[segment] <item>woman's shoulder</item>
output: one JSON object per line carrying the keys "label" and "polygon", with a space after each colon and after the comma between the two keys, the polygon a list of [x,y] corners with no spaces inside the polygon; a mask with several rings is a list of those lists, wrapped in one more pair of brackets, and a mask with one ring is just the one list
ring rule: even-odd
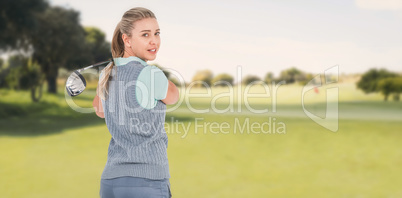
{"label": "woman's shoulder", "polygon": [[119,66],[124,66],[126,65],[129,66],[143,66],[144,68],[150,66],[146,64],[147,65],[145,65],[140,62],[136,60],[131,60],[133,61],[127,62],[126,64],[122,65]]}
{"label": "woman's shoulder", "polygon": [[143,67],[141,71],[140,76],[145,77],[158,75],[163,73],[163,72],[159,67],[152,65],[148,65],[144,67]]}
{"label": "woman's shoulder", "polygon": [[143,60],[137,57],[131,56],[129,57],[124,58],[122,57],[114,58],[114,62],[116,66],[133,65],[138,65],[138,64],[143,66],[147,66],[147,63]]}

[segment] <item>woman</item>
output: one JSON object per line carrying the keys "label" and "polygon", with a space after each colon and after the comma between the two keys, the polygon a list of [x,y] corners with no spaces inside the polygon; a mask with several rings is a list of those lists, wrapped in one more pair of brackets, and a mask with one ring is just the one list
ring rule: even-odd
{"label": "woman", "polygon": [[101,177],[100,197],[104,198],[147,197],[171,197],[169,180],[170,176],[167,155],[167,145],[168,141],[164,126],[166,110],[166,104],[175,104],[179,97],[178,90],[174,84],[168,80],[162,71],[154,66],[149,66],[146,62],[155,59],[160,46],[160,30],[155,16],[150,10],[143,8],[133,8],[126,12],[117,26],[114,33],[112,43],[112,55],[115,60],[102,71],[96,95],[93,104],[97,115],[104,118],[109,131],[112,137],[109,145],[107,162]]}

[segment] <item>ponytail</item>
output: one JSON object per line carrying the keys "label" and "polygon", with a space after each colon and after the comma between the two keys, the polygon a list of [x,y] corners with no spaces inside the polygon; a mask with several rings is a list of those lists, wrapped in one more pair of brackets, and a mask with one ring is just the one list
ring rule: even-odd
{"label": "ponytail", "polygon": [[106,96],[108,95],[108,82],[111,74],[114,67],[114,65],[113,60],[108,66],[103,69],[103,77],[102,75],[99,81],[97,92],[97,94],[101,99],[106,100]]}
{"label": "ponytail", "polygon": [[119,22],[116,27],[113,36],[111,46],[112,57],[115,58],[119,57],[123,57],[125,48],[124,45],[124,43],[122,39],[122,33],[120,29],[121,23],[122,22]]}
{"label": "ponytail", "polygon": [[[120,26],[121,22],[119,22],[115,29],[112,40],[111,47],[112,57],[114,58],[123,57],[124,53],[124,43],[122,39],[122,34],[120,30]],[[101,99],[106,100],[106,96],[108,95],[108,84],[110,76],[114,67],[114,62],[112,61],[108,66],[104,68],[103,72],[103,76],[100,78],[98,87],[97,94]]]}

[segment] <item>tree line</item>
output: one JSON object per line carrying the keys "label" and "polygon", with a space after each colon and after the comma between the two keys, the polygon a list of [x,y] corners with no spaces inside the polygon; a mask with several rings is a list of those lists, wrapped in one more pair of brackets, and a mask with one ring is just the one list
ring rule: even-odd
{"label": "tree line", "polygon": [[[357,88],[362,90],[365,94],[380,92],[384,97],[384,101],[387,101],[390,95],[392,95],[394,101],[399,101],[402,90],[402,75],[385,69],[370,69],[362,75],[356,84]],[[313,74],[305,72],[294,67],[283,70],[278,77],[274,77],[273,72],[268,72],[263,79],[255,75],[248,75],[242,79],[242,84],[247,85],[254,83],[265,83],[269,85],[273,82],[277,82],[284,81],[288,84],[297,83],[303,85],[305,85],[314,78]],[[196,73],[192,79],[193,87],[231,86],[234,86],[234,78],[230,74],[224,73],[214,76],[211,70],[201,70],[196,72]],[[182,86],[181,84],[174,80],[175,85]]]}
{"label": "tree line", "polygon": [[0,87],[7,87],[31,90],[32,100],[38,102],[44,81],[48,83],[48,93],[57,93],[57,79],[59,68],[65,68],[69,70],[76,69],[80,67],[111,58],[110,51],[110,45],[105,38],[105,33],[94,27],[83,27],[80,23],[80,13],[73,9],[69,9],[57,6],[52,6],[45,0],[6,0],[0,2],[0,52],[11,54],[7,62],[0,60]]}
{"label": "tree line", "polygon": [[[273,73],[269,72],[262,78],[255,75],[248,75],[244,77],[240,83],[247,85],[251,83],[263,83],[270,84],[273,82],[277,82],[284,81],[289,84],[294,83],[298,83],[304,85],[308,83],[308,82],[314,78],[313,74],[305,72],[294,67],[283,70],[278,77],[275,77]],[[201,87],[224,86],[230,86],[234,85],[234,77],[229,74],[225,73],[219,74],[215,76],[213,75],[212,71],[208,70],[200,70],[193,76],[192,81],[194,83],[194,87]]]}

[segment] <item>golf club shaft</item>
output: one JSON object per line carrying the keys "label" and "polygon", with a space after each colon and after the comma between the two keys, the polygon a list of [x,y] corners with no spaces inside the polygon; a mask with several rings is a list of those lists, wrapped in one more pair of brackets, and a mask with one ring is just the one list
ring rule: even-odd
{"label": "golf club shaft", "polygon": [[87,67],[76,70],[78,72],[84,71],[84,70],[92,68],[98,66],[102,65],[106,63],[110,63],[112,61],[110,60],[101,62],[88,66]]}

